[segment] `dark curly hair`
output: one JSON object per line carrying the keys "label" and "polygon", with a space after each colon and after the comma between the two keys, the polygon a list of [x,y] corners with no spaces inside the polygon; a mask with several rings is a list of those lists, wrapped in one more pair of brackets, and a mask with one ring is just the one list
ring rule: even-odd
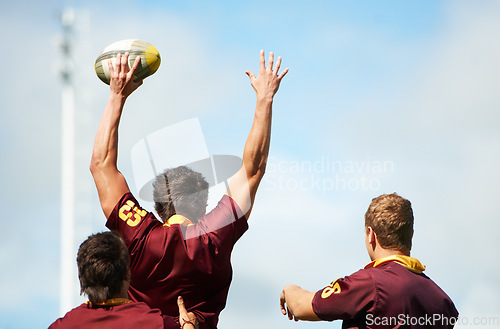
{"label": "dark curly hair", "polygon": [[205,214],[207,204],[209,184],[201,174],[185,166],[178,167],[165,170],[162,174],[158,175],[153,183],[153,197],[155,204],[155,209],[165,223],[172,215],[177,214],[184,216],[194,222]]}
{"label": "dark curly hair", "polygon": [[130,275],[129,270],[130,263],[129,254],[124,242],[121,237],[112,232],[104,232],[95,234],[90,236],[80,245],[77,256],[78,274],[80,282],[81,294],[85,293],[88,297],[91,303],[101,303],[112,298],[121,292],[123,281],[128,279]]}

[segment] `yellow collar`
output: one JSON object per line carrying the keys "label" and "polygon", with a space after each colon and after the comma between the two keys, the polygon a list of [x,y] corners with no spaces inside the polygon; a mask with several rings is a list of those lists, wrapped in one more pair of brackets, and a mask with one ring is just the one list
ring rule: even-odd
{"label": "yellow collar", "polygon": [[176,214],[176,215],[171,216],[164,224],[163,226],[167,226],[169,227],[174,224],[178,224],[182,225],[186,227],[192,225],[194,225],[189,219],[181,215]]}
{"label": "yellow collar", "polygon": [[421,273],[425,270],[425,266],[421,264],[419,260],[415,258],[409,256],[401,255],[392,255],[387,257],[386,257],[375,260],[371,262],[364,267],[365,269],[371,267],[376,267],[379,265],[387,262],[394,261],[411,271],[417,273]]}
{"label": "yellow collar", "polygon": [[[107,307],[120,305],[127,304],[132,302],[133,301],[125,298],[115,298],[113,299],[109,299],[103,302],[93,304],[94,305],[97,307]],[[90,305],[93,305],[89,301],[85,302]]]}

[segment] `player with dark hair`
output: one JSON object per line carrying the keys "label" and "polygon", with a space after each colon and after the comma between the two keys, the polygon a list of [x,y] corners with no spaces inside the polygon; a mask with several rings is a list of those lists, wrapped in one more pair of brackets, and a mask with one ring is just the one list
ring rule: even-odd
{"label": "player with dark hair", "polygon": [[343,320],[342,328],[453,328],[459,315],[452,301],[441,288],[423,273],[425,267],[417,259],[410,256],[414,219],[410,201],[394,193],[380,196],[372,201],[365,215],[365,243],[371,262],[362,269],[349,276],[338,279],[317,292],[310,292],[295,285],[285,286],[280,297],[281,310],[290,320],[331,321],[339,319]]}
{"label": "player with dark hair", "polygon": [[163,221],[165,222],[173,216],[177,214],[189,219],[194,223],[205,214],[208,197],[208,192],[209,184],[201,174],[185,166],[179,166],[179,167],[168,169],[161,174],[157,176],[153,184],[153,198],[155,202],[155,209]]}
{"label": "player with dark hair", "polygon": [[[130,281],[130,261],[128,251],[122,239],[117,235],[111,232],[104,232],[89,236],[79,247],[77,258],[78,272],[82,294],[87,294],[89,302],[84,303],[70,311],[63,317],[54,322],[48,329],[68,328],[77,329],[118,328],[122,329],[135,328],[178,329],[179,325],[173,317],[162,315],[159,309],[152,309],[143,302],[134,302],[127,297],[127,292]],[[185,329],[195,329],[197,322],[193,313],[187,313],[182,297],[178,297],[178,310],[180,315],[179,319],[181,326]]]}
{"label": "player with dark hair", "polygon": [[77,256],[78,275],[80,281],[81,293],[85,293],[88,297],[91,303],[98,304],[113,298],[122,292],[122,288],[130,279],[129,267],[130,263],[128,252],[120,238],[111,232],[107,232],[90,236],[89,238],[80,245]]}
{"label": "player with dark hair", "polygon": [[242,166],[230,181],[227,192],[213,210],[205,216],[208,185],[200,175],[185,167],[168,170],[156,178],[154,194],[155,207],[162,220],[158,221],[154,214],[143,209],[131,193],[124,177],[117,168],[118,127],[125,102],[129,95],[141,85],[142,81],[134,82],[132,78],[138,64],[138,60],[129,71],[127,63],[129,54],[117,55],[116,67],[109,66],[111,75],[110,96],[97,131],[90,168],[96,184],[103,212],[108,219],[106,225],[109,229],[120,231],[131,255],[131,284],[128,292],[131,299],[145,302],[152,307],[158,307],[166,314],[174,316],[177,312],[176,297],[182,295],[189,310],[195,313],[200,323],[200,327],[216,328],[219,314],[225,306],[232,275],[230,259],[233,246],[248,228],[247,224],[257,189],[265,171],[270,143],[272,105],[274,96],[288,68],[278,74],[281,63],[280,56],[274,64],[274,54],[270,53],[266,68],[264,51],[260,51],[260,75],[247,72],[257,97],[254,120],[244,148]]}

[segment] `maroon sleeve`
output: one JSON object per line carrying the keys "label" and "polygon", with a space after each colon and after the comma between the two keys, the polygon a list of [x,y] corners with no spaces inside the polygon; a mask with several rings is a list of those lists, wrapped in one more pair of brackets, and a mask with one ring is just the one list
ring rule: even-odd
{"label": "maroon sleeve", "polygon": [[129,191],[124,195],[116,205],[107,220],[106,227],[113,231],[117,231],[121,233],[128,248],[136,238],[145,235],[143,234],[154,227],[162,224],[157,220],[153,214],[141,208],[138,202]]}
{"label": "maroon sleeve", "polygon": [[373,310],[375,298],[375,287],[371,276],[366,270],[361,270],[351,275],[340,278],[330,284],[323,289],[315,293],[312,303],[313,310],[320,319],[328,321],[332,321],[338,319],[352,319],[363,313]]}
{"label": "maroon sleeve", "polygon": [[187,239],[206,234],[214,245],[223,250],[232,250],[232,248],[236,242],[248,228],[248,223],[244,215],[238,217],[237,213],[242,213],[235,201],[227,195],[224,195],[215,208],[209,213],[200,219],[196,225],[188,227],[186,234]]}

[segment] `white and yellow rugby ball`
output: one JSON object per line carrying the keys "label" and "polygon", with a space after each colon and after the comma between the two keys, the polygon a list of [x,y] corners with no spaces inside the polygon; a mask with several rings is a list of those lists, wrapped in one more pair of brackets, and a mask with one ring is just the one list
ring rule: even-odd
{"label": "white and yellow rugby ball", "polygon": [[129,52],[129,57],[128,64],[131,68],[137,56],[140,56],[141,61],[134,75],[134,81],[141,80],[155,73],[160,66],[161,60],[158,50],[154,46],[147,42],[136,39],[129,39],[112,43],[103,50],[96,59],[94,67],[97,75],[104,83],[109,84],[110,80],[109,66],[108,62],[111,61],[115,65],[117,53],[125,54],[125,52]]}

